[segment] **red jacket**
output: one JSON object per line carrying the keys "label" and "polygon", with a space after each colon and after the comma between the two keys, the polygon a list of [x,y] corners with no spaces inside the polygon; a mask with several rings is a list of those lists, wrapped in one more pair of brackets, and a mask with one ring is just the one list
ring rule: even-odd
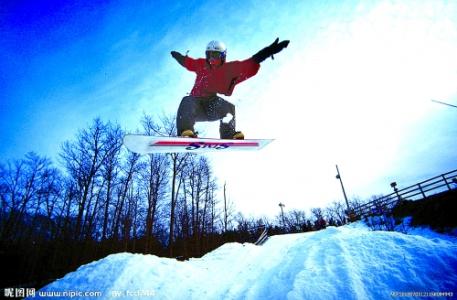
{"label": "red jacket", "polygon": [[229,96],[233,93],[234,87],[239,83],[253,76],[258,72],[260,65],[252,58],[242,61],[238,61],[226,62],[220,66],[212,67],[207,63],[206,58],[195,59],[185,56],[184,65],[188,70],[196,73],[196,78],[194,86],[191,92],[191,96],[204,97],[216,95],[217,93]]}

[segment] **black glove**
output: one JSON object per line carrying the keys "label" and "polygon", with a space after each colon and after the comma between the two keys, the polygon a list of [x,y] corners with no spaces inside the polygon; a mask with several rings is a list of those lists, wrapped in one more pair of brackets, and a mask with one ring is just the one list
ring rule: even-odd
{"label": "black glove", "polygon": [[278,38],[269,46],[264,48],[254,55],[253,56],[254,60],[258,63],[262,62],[266,59],[271,56],[273,60],[274,59],[273,55],[278,53],[288,46],[288,45],[290,41],[286,40],[279,42],[279,38]]}
{"label": "black glove", "polygon": [[178,52],[174,51],[171,51],[171,54],[173,58],[175,58],[180,65],[184,66],[184,64],[185,56],[184,56]]}

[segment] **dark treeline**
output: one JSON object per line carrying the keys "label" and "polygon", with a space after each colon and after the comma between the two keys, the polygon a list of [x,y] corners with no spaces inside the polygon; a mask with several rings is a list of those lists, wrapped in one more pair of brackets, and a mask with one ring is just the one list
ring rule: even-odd
{"label": "dark treeline", "polygon": [[[264,226],[268,226],[271,234],[306,231],[320,229],[328,225],[341,225],[347,222],[344,207],[336,202],[327,209],[312,209],[312,218],[307,218],[304,212],[294,211],[279,215],[275,221],[247,219],[235,211],[233,205],[228,201],[225,183],[222,192],[206,157],[192,154],[158,154],[141,156],[127,151],[122,145],[123,132],[119,126],[95,118],[89,128],[79,131],[75,139],[62,144],[57,167],[50,159],[31,152],[22,159],[0,163],[0,243],[1,263],[6,277],[3,281],[4,287],[23,285],[38,287],[75,269],[82,264],[116,253],[124,251],[179,258],[198,257],[227,242],[238,242],[255,241]],[[175,132],[174,119],[164,118],[158,124],[150,116],[144,116],[141,133],[171,135]]]}

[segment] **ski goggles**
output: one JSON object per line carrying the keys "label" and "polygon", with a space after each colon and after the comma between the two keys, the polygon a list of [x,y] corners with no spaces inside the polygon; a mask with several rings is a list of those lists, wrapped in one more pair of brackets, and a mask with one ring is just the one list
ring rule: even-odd
{"label": "ski goggles", "polygon": [[213,58],[217,59],[222,58],[226,57],[224,56],[226,55],[222,52],[214,51],[206,51],[206,55],[208,59]]}

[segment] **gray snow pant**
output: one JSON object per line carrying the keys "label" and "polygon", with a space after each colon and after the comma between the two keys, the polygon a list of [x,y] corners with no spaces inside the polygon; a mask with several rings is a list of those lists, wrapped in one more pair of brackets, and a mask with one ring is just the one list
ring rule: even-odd
{"label": "gray snow pant", "polygon": [[[205,97],[201,97],[187,96],[183,98],[179,106],[177,114],[177,133],[179,137],[184,130],[191,130],[195,132],[194,128],[195,122],[210,121],[215,121],[220,120],[220,139],[232,139],[235,132],[235,106],[231,103],[216,95],[215,96]],[[226,117],[229,112],[233,116],[232,120],[227,123],[222,122],[222,118]]]}

